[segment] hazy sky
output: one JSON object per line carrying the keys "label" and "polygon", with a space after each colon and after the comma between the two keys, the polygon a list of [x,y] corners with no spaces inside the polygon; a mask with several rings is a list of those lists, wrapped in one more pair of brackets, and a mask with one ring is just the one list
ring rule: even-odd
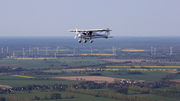
{"label": "hazy sky", "polygon": [[87,29],[104,28],[102,29],[108,28],[112,29],[111,35],[116,36],[180,36],[180,0],[0,0],[0,36],[73,36],[76,34],[66,30],[71,29]]}

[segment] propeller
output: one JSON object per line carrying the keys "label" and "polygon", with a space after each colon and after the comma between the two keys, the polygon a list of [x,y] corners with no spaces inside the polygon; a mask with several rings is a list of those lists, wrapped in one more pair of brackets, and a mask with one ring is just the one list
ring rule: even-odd
{"label": "propeller", "polygon": [[76,34],[74,38],[75,40],[78,35],[78,31],[76,27]]}

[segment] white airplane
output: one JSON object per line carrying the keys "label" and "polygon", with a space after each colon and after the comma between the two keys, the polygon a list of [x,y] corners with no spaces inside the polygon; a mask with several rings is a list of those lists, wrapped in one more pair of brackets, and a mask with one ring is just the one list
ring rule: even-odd
{"label": "white airplane", "polygon": [[[76,32],[76,34],[74,38],[79,37],[77,38],[81,38],[77,41],[80,43],[82,42],[81,39],[84,39],[84,43],[86,43],[88,39],[90,42],[90,43],[94,42],[90,39],[101,38],[107,38],[105,39],[110,38],[112,38],[112,36],[110,36],[110,31],[113,31],[108,29],[109,28],[106,29],[96,29],[82,30],[77,30],[79,29],[73,30],[67,30],[70,32]],[[104,34],[100,34],[102,32],[106,32]],[[96,33],[99,32],[100,32],[100,33]]]}

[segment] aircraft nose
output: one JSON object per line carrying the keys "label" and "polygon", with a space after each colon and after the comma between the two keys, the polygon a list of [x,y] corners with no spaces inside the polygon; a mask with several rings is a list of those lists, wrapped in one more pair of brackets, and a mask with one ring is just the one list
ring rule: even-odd
{"label": "aircraft nose", "polygon": [[81,34],[78,34],[78,37],[81,37]]}

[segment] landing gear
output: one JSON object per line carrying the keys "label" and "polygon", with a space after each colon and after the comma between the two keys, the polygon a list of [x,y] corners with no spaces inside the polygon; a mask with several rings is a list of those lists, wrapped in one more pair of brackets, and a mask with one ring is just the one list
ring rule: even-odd
{"label": "landing gear", "polygon": [[91,43],[94,41],[90,40],[90,44]]}
{"label": "landing gear", "polygon": [[81,43],[81,40],[78,40],[79,43]]}
{"label": "landing gear", "polygon": [[[77,41],[80,43],[82,42],[82,41],[81,39]],[[91,44],[92,42],[94,41],[89,39],[88,42],[89,40]],[[84,40],[83,42],[86,43],[87,41],[88,40]]]}
{"label": "landing gear", "polygon": [[88,42],[86,41],[88,40],[84,40],[84,43]]}

